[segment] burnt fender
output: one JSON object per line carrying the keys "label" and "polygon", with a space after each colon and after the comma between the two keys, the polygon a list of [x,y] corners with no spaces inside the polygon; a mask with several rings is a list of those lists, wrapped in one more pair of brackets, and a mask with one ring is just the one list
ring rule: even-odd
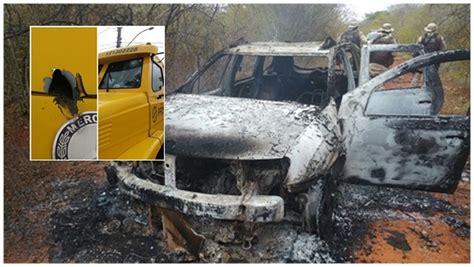
{"label": "burnt fender", "polygon": [[337,121],[337,111],[334,99],[331,99],[329,105],[321,112],[316,120],[306,128],[298,138],[297,142],[288,152],[285,156],[290,160],[290,166],[284,184],[290,192],[297,191],[297,185],[306,182],[315,177],[325,175],[329,170],[338,157],[341,137],[341,133]]}

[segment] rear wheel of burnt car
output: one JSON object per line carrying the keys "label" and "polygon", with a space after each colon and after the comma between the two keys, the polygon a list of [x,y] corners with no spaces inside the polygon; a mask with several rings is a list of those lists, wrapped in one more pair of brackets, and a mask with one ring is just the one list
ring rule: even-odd
{"label": "rear wheel of burnt car", "polygon": [[318,180],[316,183],[312,185],[304,195],[305,203],[303,207],[303,227],[305,231],[319,235],[323,239],[330,239],[333,233],[333,229],[332,225],[333,219],[334,200],[335,183],[332,177],[327,177]]}

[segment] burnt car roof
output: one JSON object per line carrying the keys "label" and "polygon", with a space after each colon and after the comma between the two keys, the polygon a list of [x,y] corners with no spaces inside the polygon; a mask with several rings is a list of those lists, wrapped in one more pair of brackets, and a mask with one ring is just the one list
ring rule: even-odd
{"label": "burnt car roof", "polygon": [[257,42],[241,45],[227,49],[225,53],[229,54],[248,55],[277,56],[326,56],[329,54],[329,50],[319,49],[324,42]]}

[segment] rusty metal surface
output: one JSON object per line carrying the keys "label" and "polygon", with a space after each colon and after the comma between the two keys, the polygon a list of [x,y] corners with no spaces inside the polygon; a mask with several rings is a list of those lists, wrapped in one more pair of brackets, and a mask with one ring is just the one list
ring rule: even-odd
{"label": "rusty metal surface", "polygon": [[173,210],[159,208],[159,211],[162,215],[162,222],[164,237],[167,242],[168,249],[173,252],[178,251],[181,246],[183,248],[196,258],[198,258],[205,241],[205,237],[195,232],[190,223],[186,220],[185,216]]}
{"label": "rusty metal surface", "polygon": [[[180,94],[167,96],[166,127],[167,136],[166,141],[167,153],[179,155],[210,158],[248,160],[259,159],[272,159],[283,158],[288,150],[296,144],[299,137],[311,123],[323,124],[322,120],[318,119],[319,107],[293,103],[237,98]],[[325,127],[321,125],[312,132]]]}

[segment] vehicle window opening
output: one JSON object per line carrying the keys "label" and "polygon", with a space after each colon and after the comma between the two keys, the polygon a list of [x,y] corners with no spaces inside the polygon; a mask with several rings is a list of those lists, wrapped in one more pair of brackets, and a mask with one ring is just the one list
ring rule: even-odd
{"label": "vehicle window opening", "polygon": [[[287,56],[258,56],[256,60],[254,56],[241,56],[235,64],[239,66],[236,71],[238,73],[243,71],[241,66],[246,67],[246,74],[253,73],[253,76],[248,76],[242,79],[243,76],[237,77],[237,74],[231,90],[231,96],[238,97],[278,101],[294,101],[306,104],[312,104],[321,105],[326,94],[327,89],[328,63],[328,58],[325,56],[299,56],[295,57]],[[255,63],[251,66],[244,62],[250,62]]]}
{"label": "vehicle window opening", "polygon": [[196,79],[192,82],[192,93],[197,94],[211,93],[217,89],[221,89],[223,84],[224,79],[226,75],[231,56],[223,55],[218,58],[209,65],[203,70],[201,75]]}
{"label": "vehicle window opening", "polygon": [[[410,72],[397,76],[385,82],[373,91],[368,101],[365,114],[370,115],[416,116],[430,116],[440,114],[466,114],[469,108],[469,87],[464,83],[465,77],[469,77],[468,69],[465,62],[447,62],[440,65],[436,64],[428,65],[421,69],[414,70]],[[451,94],[456,96],[447,97],[446,99],[455,99],[457,103],[445,103],[445,94]],[[451,70],[458,74],[457,79]]]}
{"label": "vehicle window opening", "polygon": [[140,87],[141,81],[142,72],[143,58],[139,58],[135,59],[110,63],[107,68],[106,72],[100,84],[99,89],[117,89],[138,88]]}

